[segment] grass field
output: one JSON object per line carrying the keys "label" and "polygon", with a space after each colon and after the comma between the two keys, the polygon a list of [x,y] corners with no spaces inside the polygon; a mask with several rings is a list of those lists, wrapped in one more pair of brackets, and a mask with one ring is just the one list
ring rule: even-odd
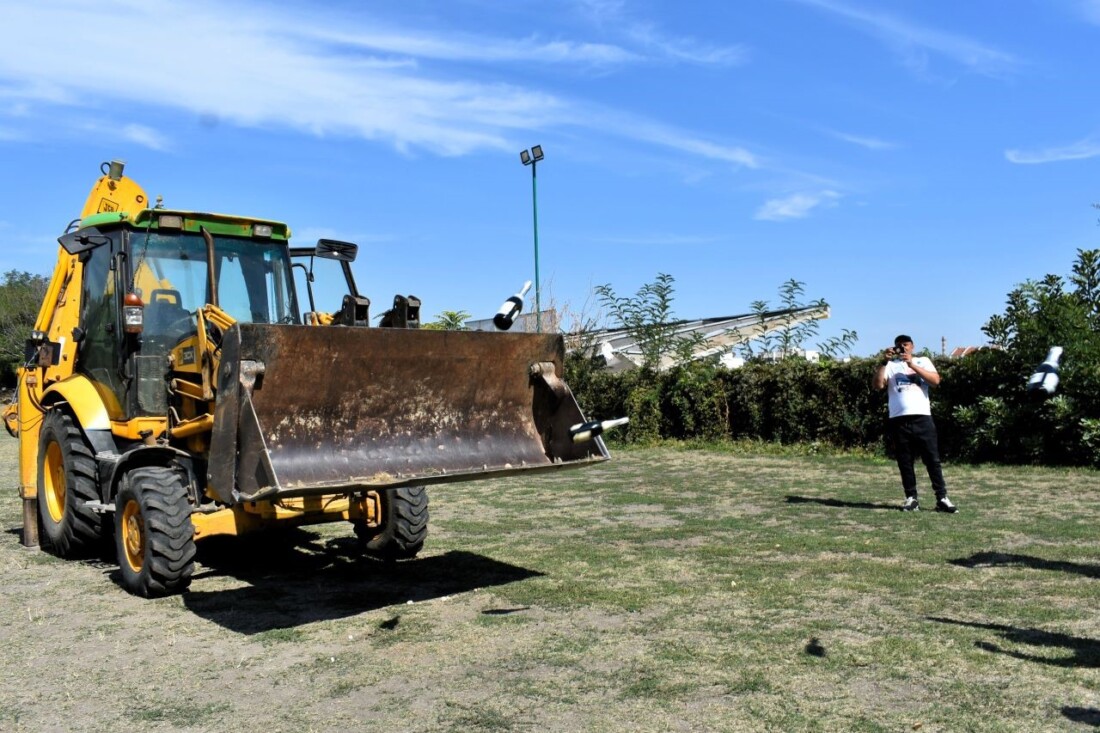
{"label": "grass field", "polygon": [[185,730],[190,731],[1009,731],[1084,730],[1100,727],[1100,491],[1093,471],[948,466],[946,471],[960,514],[901,514],[894,466],[878,459],[840,456],[801,457],[665,448],[616,452],[612,462],[592,470],[433,488],[430,538],[421,559],[391,567],[359,559],[349,525],[325,525],[278,538],[206,540],[190,592],[152,602],[129,596],[115,584],[110,562],[70,562],[20,548],[14,440],[0,440],[0,565],[2,569],[0,729],[19,731]]}

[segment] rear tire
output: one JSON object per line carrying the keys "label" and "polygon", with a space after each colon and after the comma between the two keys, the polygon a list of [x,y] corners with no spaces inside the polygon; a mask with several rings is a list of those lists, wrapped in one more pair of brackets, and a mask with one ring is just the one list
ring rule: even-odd
{"label": "rear tire", "polygon": [[159,597],[183,591],[190,585],[196,553],[190,503],[186,485],[178,472],[164,467],[143,467],[134,469],[125,475],[115,503],[115,541],[123,588],[134,594],[145,597]]}
{"label": "rear tire", "polygon": [[421,551],[427,535],[429,518],[427,489],[421,485],[387,490],[378,492],[381,500],[381,526],[371,528],[361,521],[355,522],[355,531],[362,544],[366,556],[385,561],[393,561],[413,558]]}
{"label": "rear tire", "polygon": [[45,547],[58,556],[69,558],[89,555],[98,548],[104,537],[104,517],[85,507],[85,502],[100,500],[95,460],[91,449],[73,418],[63,410],[54,408],[44,416],[39,440],[37,505]]}

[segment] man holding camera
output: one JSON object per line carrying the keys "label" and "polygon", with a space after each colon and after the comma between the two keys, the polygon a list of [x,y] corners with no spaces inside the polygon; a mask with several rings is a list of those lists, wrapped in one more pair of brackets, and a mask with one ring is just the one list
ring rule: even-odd
{"label": "man holding camera", "polygon": [[906,511],[919,511],[917,484],[914,469],[914,452],[918,452],[926,468],[937,500],[934,510],[953,514],[958,510],[948,497],[939,456],[937,431],[931,415],[929,386],[938,386],[940,378],[931,360],[925,357],[913,357],[914,342],[908,335],[898,335],[894,347],[884,350],[881,363],[873,375],[872,386],[877,390],[888,389],[889,417],[889,432],[893,439],[905,497],[901,510]]}

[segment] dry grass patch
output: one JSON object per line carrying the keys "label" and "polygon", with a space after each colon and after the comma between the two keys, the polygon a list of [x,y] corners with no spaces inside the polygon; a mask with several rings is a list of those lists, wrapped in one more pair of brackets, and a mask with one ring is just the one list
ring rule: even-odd
{"label": "dry grass patch", "polygon": [[349,527],[325,524],[271,541],[207,540],[191,592],[151,603],[122,592],[108,562],[68,562],[19,548],[14,441],[0,441],[1,525],[0,661],[8,676],[0,691],[0,730],[405,730],[446,731],[732,730],[957,731],[1083,730],[1100,726],[1100,498],[1094,471],[947,466],[960,515],[901,514],[894,467],[868,457],[751,455],[670,448],[618,451],[613,462],[591,470],[432,488],[432,523],[426,551],[415,561],[388,566],[361,559]]}

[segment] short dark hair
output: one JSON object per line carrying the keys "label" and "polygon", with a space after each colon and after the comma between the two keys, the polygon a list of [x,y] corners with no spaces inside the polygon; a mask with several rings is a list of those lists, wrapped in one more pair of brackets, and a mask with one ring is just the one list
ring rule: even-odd
{"label": "short dark hair", "polygon": [[912,343],[913,339],[909,336],[904,334],[900,334],[894,339],[895,347],[900,347],[904,343]]}

